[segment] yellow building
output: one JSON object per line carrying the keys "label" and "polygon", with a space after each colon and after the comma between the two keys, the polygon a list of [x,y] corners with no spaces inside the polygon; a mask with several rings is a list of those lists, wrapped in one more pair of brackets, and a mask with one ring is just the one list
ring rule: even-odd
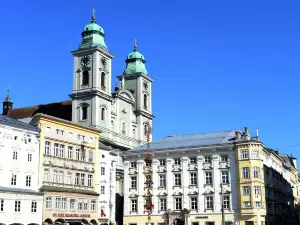
{"label": "yellow building", "polygon": [[99,131],[91,128],[84,127],[69,121],[43,114],[36,114],[32,119],[31,123],[37,126],[41,129],[40,146],[40,177],[39,181],[40,189],[44,194],[43,218],[43,222],[49,224],[57,222],[79,221],[88,224],[97,224],[99,216],[97,207],[98,197],[97,189],[98,179],[98,153]]}

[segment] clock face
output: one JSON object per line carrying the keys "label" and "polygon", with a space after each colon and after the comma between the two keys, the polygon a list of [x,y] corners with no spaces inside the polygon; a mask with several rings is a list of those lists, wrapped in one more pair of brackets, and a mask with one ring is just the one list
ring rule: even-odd
{"label": "clock face", "polygon": [[106,68],[107,63],[106,59],[103,57],[101,58],[101,62],[104,68],[105,66]]}
{"label": "clock face", "polygon": [[86,55],[82,57],[81,60],[81,65],[84,66],[88,65],[90,62],[90,57],[87,55]]}

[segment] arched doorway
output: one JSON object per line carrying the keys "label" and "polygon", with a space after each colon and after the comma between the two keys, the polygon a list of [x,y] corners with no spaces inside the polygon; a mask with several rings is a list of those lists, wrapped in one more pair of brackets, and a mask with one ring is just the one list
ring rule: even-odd
{"label": "arched doorway", "polygon": [[90,224],[97,225],[97,221],[94,219],[93,219],[89,222],[92,223]]}
{"label": "arched doorway", "polygon": [[82,219],[82,222],[87,225],[91,224],[85,219]]}
{"label": "arched doorway", "polygon": [[53,223],[53,221],[49,218],[47,218],[44,222],[45,225],[49,225]]}

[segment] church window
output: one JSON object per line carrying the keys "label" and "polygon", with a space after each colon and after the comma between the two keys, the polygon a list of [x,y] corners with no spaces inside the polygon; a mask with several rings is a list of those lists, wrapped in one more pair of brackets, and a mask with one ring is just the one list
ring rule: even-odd
{"label": "church window", "polygon": [[105,119],[105,108],[102,107],[101,110],[101,120],[104,121]]}
{"label": "church window", "polygon": [[88,85],[89,83],[89,72],[87,71],[83,71],[82,80],[82,85]]}
{"label": "church window", "polygon": [[101,89],[105,91],[106,90],[105,83],[105,74],[103,71],[101,74]]}
{"label": "church window", "polygon": [[88,107],[84,106],[82,108],[81,120],[86,120],[87,118],[87,108]]}
{"label": "church window", "polygon": [[146,94],[144,94],[144,109],[147,110],[147,105],[148,99],[146,98],[148,98]]}

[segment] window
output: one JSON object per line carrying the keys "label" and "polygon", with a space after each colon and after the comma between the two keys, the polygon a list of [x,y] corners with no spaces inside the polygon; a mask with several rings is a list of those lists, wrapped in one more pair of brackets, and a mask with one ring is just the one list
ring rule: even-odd
{"label": "window", "polygon": [[18,138],[18,136],[14,136],[14,140],[17,140]]}
{"label": "window", "polygon": [[78,210],[83,210],[83,201],[84,200],[80,199],[78,201]]}
{"label": "window", "polygon": [[251,206],[251,202],[249,201],[244,201],[243,203],[243,207],[246,208],[250,208]]}
{"label": "window", "polygon": [[79,185],[80,175],[80,173],[76,173],[75,176],[75,185]]}
{"label": "window", "polygon": [[159,162],[160,167],[161,166],[165,166],[166,164],[166,160],[164,159],[160,159]]}
{"label": "window", "polygon": [[254,186],[254,194],[256,195],[260,195],[261,191],[261,188],[258,186]]}
{"label": "window", "polygon": [[103,106],[101,109],[101,120],[104,121],[105,121],[105,109]]}
{"label": "window", "polygon": [[93,160],[93,151],[89,151],[89,162],[91,162],[92,164]]}
{"label": "window", "polygon": [[15,212],[20,212],[21,202],[20,200],[15,200]]}
{"label": "window", "polygon": [[252,159],[258,159],[259,157],[258,158],[259,151],[257,150],[252,150]]}
{"label": "window", "polygon": [[191,203],[191,207],[190,205],[191,209],[192,210],[197,210],[198,208],[198,202],[197,197],[191,197],[190,201]]}
{"label": "window", "polygon": [[228,162],[228,155],[221,155],[221,162]]}
{"label": "window", "polygon": [[132,199],[131,202],[131,212],[137,212],[137,200],[136,199]]}
{"label": "window", "polygon": [[159,176],[159,187],[166,187],[166,175],[164,174],[160,175]]}
{"label": "window", "polygon": [[84,72],[83,70],[82,79],[82,85],[89,85],[89,73],[86,69]]}
{"label": "window", "polygon": [[86,212],[88,209],[88,204],[89,203],[85,202],[83,204],[83,208]]}
{"label": "window", "polygon": [[130,164],[130,168],[137,168],[137,166],[136,162],[131,162]]}
{"label": "window", "polygon": [[80,184],[84,186],[85,184],[85,174],[82,173],[80,177],[81,177],[81,183]]}
{"label": "window", "polygon": [[30,162],[32,161],[32,154],[30,153],[28,153],[28,156],[27,161]]}
{"label": "window", "polygon": [[62,157],[63,159],[64,155],[64,150],[65,146],[61,144],[60,147],[60,157]]}
{"label": "window", "polygon": [[261,201],[255,201],[255,207],[257,208],[261,208]]}
{"label": "window", "polygon": [[85,149],[81,149],[81,161],[85,161],[86,155]]}
{"label": "window", "polygon": [[144,95],[144,109],[147,110],[147,107],[148,97],[145,93]]}
{"label": "window", "polygon": [[70,210],[74,210],[75,208],[75,199],[70,199]]}
{"label": "window", "polygon": [[205,222],[205,225],[215,225],[215,222]]}
{"label": "window", "polygon": [[92,181],[93,179],[93,175],[89,174],[88,177],[88,186],[90,186],[91,187],[93,183]]}
{"label": "window", "polygon": [[131,188],[132,188],[136,189],[137,185],[137,177],[133,176],[135,177],[131,177]]}
{"label": "window", "polygon": [[71,184],[72,177],[72,173],[70,172],[68,172],[67,175],[66,183],[69,184]]}
{"label": "window", "polygon": [[205,184],[210,185],[213,183],[212,174],[212,172],[205,172]]}
{"label": "window", "polygon": [[250,195],[251,190],[250,187],[251,186],[244,186],[243,189],[243,195],[246,196]]}
{"label": "window", "polygon": [[222,183],[223,184],[229,184],[229,172],[227,171],[221,171]]}
{"label": "window", "polygon": [[144,135],[146,136],[148,132],[148,128],[147,124],[144,124]]}
{"label": "window", "polygon": [[241,159],[248,159],[249,157],[249,151],[247,150],[242,150],[241,153]]}
{"label": "window", "polygon": [[105,156],[106,155],[102,154],[102,158],[105,158]]}
{"label": "window", "polygon": [[175,158],[174,161],[175,166],[176,165],[180,165],[181,163],[181,162],[180,158]]}
{"label": "window", "polygon": [[249,167],[243,167],[242,170],[242,177],[245,178],[250,178]]}
{"label": "window", "polygon": [[191,157],[190,160],[191,165],[192,164],[196,164],[197,162],[197,158],[195,157]]}
{"label": "window", "polygon": [[212,156],[205,156],[204,158],[204,162],[207,163],[211,163],[212,162],[211,157]]}
{"label": "window", "polygon": [[105,167],[101,167],[101,175],[105,175]]}
{"label": "window", "polygon": [[64,172],[62,171],[59,172],[58,183],[64,183]]}
{"label": "window", "polygon": [[182,198],[175,198],[175,210],[181,210],[182,208]]}
{"label": "window", "polygon": [[166,198],[160,198],[159,203],[160,201],[159,210],[162,211],[166,211],[167,207],[166,203],[167,205]]}
{"label": "window", "polygon": [[52,197],[46,197],[46,209],[51,209],[52,207]]}
{"label": "window", "polygon": [[59,154],[59,144],[55,143],[54,146],[54,156],[57,156],[58,158]]}
{"label": "window", "polygon": [[28,175],[26,177],[26,187],[30,187],[31,185],[31,177],[32,176]]}
{"label": "window", "polygon": [[62,210],[66,210],[67,198],[62,198],[61,201]]}
{"label": "window", "polygon": [[47,155],[51,155],[50,154],[51,143],[49,141],[45,141],[45,153],[43,154]]}
{"label": "window", "polygon": [[199,225],[199,222],[192,222],[191,225]]}
{"label": "window", "polygon": [[31,206],[31,212],[37,212],[37,202],[36,201],[32,201]]}
{"label": "window", "polygon": [[56,183],[58,182],[57,171],[54,171],[53,174],[53,182]]}
{"label": "window", "polygon": [[106,85],[105,84],[105,74],[103,71],[101,74],[101,89],[105,91],[106,86],[105,88]]}
{"label": "window", "polygon": [[68,159],[73,159],[73,147],[72,146],[68,146]]}
{"label": "window", "polygon": [[122,134],[126,134],[126,124],[124,123],[122,123]]}
{"label": "window", "polygon": [[211,196],[207,196],[206,199],[206,205],[205,203],[206,209],[213,209],[214,205],[213,204],[213,197]]}
{"label": "window", "polygon": [[12,174],[11,181],[11,185],[16,185],[17,175],[16,174]]}
{"label": "window", "polygon": [[176,174],[174,175],[175,177],[175,186],[181,186],[181,174]]}
{"label": "window", "polygon": [[225,209],[229,209],[230,207],[230,196],[225,195],[224,197],[223,195],[223,208]]}
{"label": "window", "polygon": [[3,212],[4,210],[4,199],[0,199],[0,212]]}
{"label": "window", "polygon": [[87,120],[87,106],[82,106],[81,109],[81,120]]}
{"label": "window", "polygon": [[17,160],[18,156],[18,152],[17,151],[13,151],[13,159],[16,160]]}
{"label": "window", "polygon": [[260,178],[260,168],[258,167],[253,167],[253,178]]}
{"label": "window", "polygon": [[80,160],[80,149],[76,149],[76,160]]}
{"label": "window", "polygon": [[197,173],[190,173],[190,185],[197,185]]}
{"label": "window", "polygon": [[104,194],[105,194],[105,186],[101,186],[101,192],[99,193]]}
{"label": "window", "polygon": [[60,197],[56,197],[56,209],[60,209],[61,207],[61,198]]}
{"label": "window", "polygon": [[96,201],[97,200],[93,199],[91,201],[91,211],[96,211]]}

